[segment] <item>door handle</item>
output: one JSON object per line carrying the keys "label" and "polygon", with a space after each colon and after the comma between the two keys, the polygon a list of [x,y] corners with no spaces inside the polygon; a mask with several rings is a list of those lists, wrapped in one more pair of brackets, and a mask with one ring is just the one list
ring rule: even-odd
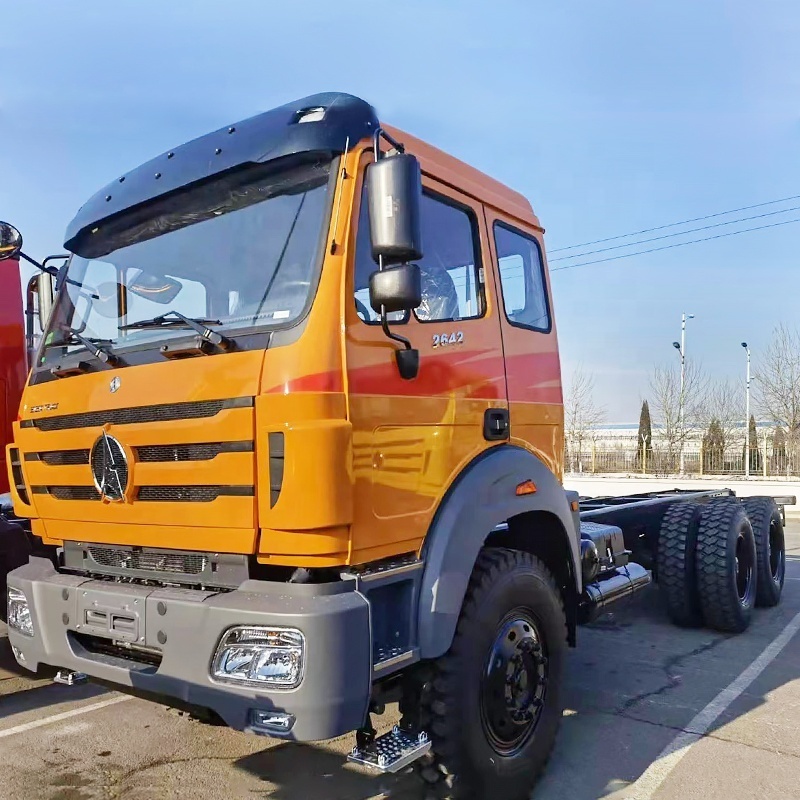
{"label": "door handle", "polygon": [[489,408],[484,412],[483,431],[484,438],[488,441],[502,441],[509,439],[510,425],[510,418],[508,409],[500,408]]}

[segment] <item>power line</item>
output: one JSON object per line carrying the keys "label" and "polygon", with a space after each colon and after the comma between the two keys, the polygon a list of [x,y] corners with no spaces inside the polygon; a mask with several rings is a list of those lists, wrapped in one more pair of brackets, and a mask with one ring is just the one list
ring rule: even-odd
{"label": "power line", "polygon": [[779,199],[773,200],[725,211],[654,227],[633,232],[600,239],[564,247],[552,249],[551,253],[593,245],[653,232],[682,225],[714,218],[725,215],[790,201],[800,199],[800,195]]}
{"label": "power line", "polygon": [[698,243],[737,235],[748,232],[757,231],[789,224],[800,222],[800,218],[788,220],[716,235],[678,243],[671,244],[632,253],[616,255],[605,258],[556,267],[550,270],[552,272],[571,269],[594,264],[604,263],[636,256]]}
{"label": "power line", "polygon": [[643,244],[693,233],[739,223],[778,215],[800,210],[800,205],[784,209],[713,224],[641,240],[627,244],[616,245],[590,251],[586,251],[573,255],[562,256],[549,260],[552,262],[579,258],[603,252],[638,246]]}

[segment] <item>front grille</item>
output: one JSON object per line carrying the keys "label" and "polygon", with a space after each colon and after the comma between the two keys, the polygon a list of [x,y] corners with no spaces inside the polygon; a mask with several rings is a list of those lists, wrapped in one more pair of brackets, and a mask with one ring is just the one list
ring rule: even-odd
{"label": "front grille", "polygon": [[147,445],[136,448],[137,459],[141,462],[159,462],[200,461],[211,460],[221,453],[226,452],[253,452],[253,441],[240,441],[238,442],[221,442],[163,445]]}
{"label": "front grille", "polygon": [[213,417],[224,409],[250,407],[255,403],[252,397],[233,398],[233,399],[165,404],[90,412],[23,420],[20,427],[35,427],[43,431],[53,431],[89,427],[100,427],[106,424],[124,424],[173,421],[185,419],[195,419]]}
{"label": "front grille", "polygon": [[131,548],[117,548],[88,546],[88,551],[93,560],[103,567],[143,570],[175,574],[194,575],[202,574],[208,563],[208,556],[201,553],[193,553],[150,551]]}
{"label": "front grille", "polygon": [[33,453],[26,454],[26,460],[39,460],[50,466],[67,466],[84,465],[89,464],[89,449],[77,449],[75,450],[68,450]]}
{"label": "front grille", "polygon": [[95,487],[91,486],[49,486],[45,487],[34,487],[34,493],[38,494],[43,493],[49,494],[59,500],[82,500],[99,501],[102,497]]}
{"label": "front grille", "polygon": [[114,545],[94,543],[84,543],[66,540],[63,549],[63,567],[66,572],[104,579],[121,580],[150,585],[188,586],[193,588],[230,590],[240,586],[249,576],[249,561],[246,555],[152,548],[128,545]]}
{"label": "front grille", "polygon": [[211,486],[144,486],[139,489],[137,499],[143,502],[210,502],[221,496],[254,496],[254,486]]}

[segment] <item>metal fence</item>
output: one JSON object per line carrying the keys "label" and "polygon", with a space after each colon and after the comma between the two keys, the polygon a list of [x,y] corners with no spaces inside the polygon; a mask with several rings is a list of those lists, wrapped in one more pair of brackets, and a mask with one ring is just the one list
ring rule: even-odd
{"label": "metal fence", "polygon": [[[663,475],[663,476],[680,474],[681,449],[678,443],[672,446],[656,439],[645,451],[636,438],[619,438],[612,439],[584,440],[580,443],[567,441],[565,451],[565,464],[567,472],[595,474],[613,473]],[[746,475],[745,441],[736,441],[724,447],[704,445],[702,438],[690,438],[683,443],[683,473],[689,475]],[[749,474],[753,476],[774,477],[800,477],[800,447],[786,444],[771,435],[759,437],[759,446],[749,452]]]}

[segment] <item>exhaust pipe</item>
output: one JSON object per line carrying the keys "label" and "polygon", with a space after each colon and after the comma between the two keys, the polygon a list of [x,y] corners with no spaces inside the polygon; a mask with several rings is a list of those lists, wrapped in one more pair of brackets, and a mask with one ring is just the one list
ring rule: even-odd
{"label": "exhaust pipe", "polygon": [[581,600],[580,609],[580,620],[582,624],[593,621],[610,605],[622,599],[631,596],[651,583],[651,574],[639,564],[629,563],[627,566],[620,568],[610,577],[592,583],[585,586]]}

